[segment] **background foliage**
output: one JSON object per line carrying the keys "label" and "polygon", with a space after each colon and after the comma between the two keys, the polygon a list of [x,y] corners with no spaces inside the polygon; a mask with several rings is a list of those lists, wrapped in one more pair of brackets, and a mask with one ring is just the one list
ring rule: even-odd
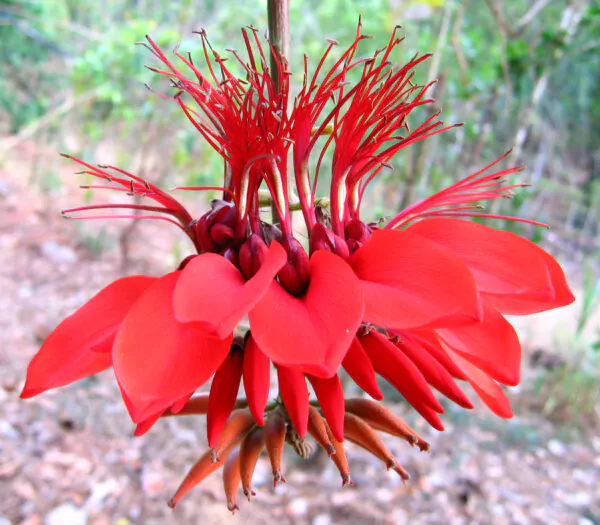
{"label": "background foliage", "polygon": [[[590,0],[512,0],[507,2],[470,0],[313,0],[292,3],[292,69],[300,71],[304,52],[315,62],[323,51],[326,36],[343,44],[352,40],[359,12],[363,14],[365,31],[375,37],[362,45],[364,54],[384,44],[395,23],[402,23],[408,37],[395,58],[400,64],[418,51],[436,53],[421,69],[419,81],[440,80],[432,90],[447,121],[465,121],[465,126],[412,149],[396,160],[394,172],[387,177],[398,191],[386,194],[385,210],[413,201],[488,162],[512,146],[516,148],[509,162],[527,162],[532,190],[521,192],[510,204],[512,212],[546,221],[565,234],[556,248],[589,255],[598,254],[600,117],[600,3]],[[266,26],[265,0],[247,2],[122,0],[100,3],[83,0],[3,0],[0,4],[0,106],[4,131],[35,136],[60,148],[69,138],[78,137],[76,154],[95,159],[94,148],[109,147],[114,160],[130,170],[159,181],[167,177],[184,178],[186,183],[213,182],[222,174],[218,161],[175,107],[144,89],[145,81],[164,93],[168,88],[142,66],[152,60],[145,49],[133,46],[148,33],[167,49],[181,43],[182,49],[197,53],[200,45],[192,31],[205,27],[215,48],[241,47],[240,25]],[[384,210],[375,208],[373,216]]]}

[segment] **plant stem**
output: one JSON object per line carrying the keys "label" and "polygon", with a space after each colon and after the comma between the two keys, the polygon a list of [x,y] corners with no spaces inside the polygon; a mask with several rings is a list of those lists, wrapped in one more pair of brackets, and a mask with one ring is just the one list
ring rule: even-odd
{"label": "plant stem", "polygon": [[285,68],[288,60],[290,49],[289,10],[289,0],[268,0],[268,4],[267,8],[268,12],[269,39],[274,51],[271,55],[270,64],[271,74],[277,90],[278,88],[278,70],[277,61],[281,62],[281,66]]}
{"label": "plant stem", "polygon": [[[289,0],[268,0],[267,8],[268,16],[269,40],[272,47],[272,51],[270,55],[270,74],[275,86],[275,91],[279,92],[279,75],[278,66],[286,70],[289,55],[290,45],[289,10]],[[271,212],[274,226],[278,221],[278,217],[274,203],[271,207]]]}

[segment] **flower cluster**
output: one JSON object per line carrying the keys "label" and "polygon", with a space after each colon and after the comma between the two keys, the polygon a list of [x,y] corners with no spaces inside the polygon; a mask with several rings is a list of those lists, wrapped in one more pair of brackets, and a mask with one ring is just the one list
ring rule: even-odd
{"label": "flower cluster", "polygon": [[[574,300],[559,264],[548,253],[522,237],[464,219],[477,216],[499,217],[482,213],[480,203],[510,196],[510,191],[523,185],[505,182],[521,167],[492,171],[504,157],[453,185],[379,223],[366,223],[359,213],[367,187],[398,151],[447,129],[435,114],[411,129],[406,119],[415,108],[433,103],[426,97],[427,87],[412,83],[414,68],[428,56],[416,57],[400,69],[391,66],[391,53],[401,41],[395,29],[387,45],[367,58],[358,56],[358,45],[364,37],[359,24],[355,40],[329,68],[325,66],[337,43],[331,41],[312,76],[305,61],[304,81],[292,99],[288,66],[280,58],[275,72],[268,69],[267,57],[254,28],[242,30],[248,57],[230,51],[244,75],[235,76],[201,31],[207,74],[176,49],[172,60],[148,37],[147,47],[163,65],[152,70],[170,80],[177,93],[172,98],[203,137],[224,159],[224,182],[218,189],[223,194],[202,217],[194,218],[177,200],[152,184],[113,166],[94,166],[73,158],[102,183],[90,188],[117,190],[143,197],[152,204],[93,205],[65,210],[67,214],[107,208],[135,210],[136,214],[110,216],[168,220],[188,235],[197,253],[184,259],[176,270],[161,277],[127,276],[110,284],[54,329],[30,364],[22,397],[27,398],[112,367],[138,435],[147,431],[162,416],[207,414],[209,451],[195,464],[171,502],[172,506],[197,483],[221,466],[229,508],[235,511],[238,485],[250,498],[252,473],[262,449],[268,449],[275,481],[283,480],[280,455],[286,440],[303,456],[307,432],[330,454],[346,484],[351,482],[342,441],[357,443],[407,479],[407,474],[374,431],[389,432],[424,450],[429,446],[408,426],[373,400],[345,399],[339,373],[341,368],[373,399],[382,401],[377,375],[393,386],[435,429],[444,430],[439,414],[445,411],[430,387],[464,408],[473,406],[458,384],[465,380],[497,416],[511,418],[511,406],[500,385],[517,385],[520,380],[521,347],[515,331],[504,316],[530,314],[569,304]],[[301,210],[308,240],[304,244],[292,219],[293,208]],[[325,151],[332,155],[331,175],[318,186]],[[276,370],[280,396],[270,402],[271,370]],[[192,395],[212,378],[210,395]],[[316,195],[325,181],[330,186],[327,199]],[[260,212],[267,205],[273,210],[270,224]],[[236,399],[242,379],[247,399]],[[311,401],[308,383],[316,396]],[[502,217],[537,224],[530,220]]]}

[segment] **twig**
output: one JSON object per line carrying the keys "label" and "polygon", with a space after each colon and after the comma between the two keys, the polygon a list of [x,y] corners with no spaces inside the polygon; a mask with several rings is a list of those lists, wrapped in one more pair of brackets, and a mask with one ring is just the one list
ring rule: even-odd
{"label": "twig", "polygon": [[[554,64],[547,66],[542,74],[535,83],[529,106],[523,113],[524,117],[521,125],[517,131],[515,138],[514,158],[517,163],[520,159],[521,153],[530,131],[535,110],[539,104],[546,90],[553,65],[557,63],[564,54],[564,48],[557,48],[553,53]],[[568,44],[572,39],[581,19],[581,11],[575,11],[571,6],[567,6],[563,12],[559,29],[565,32],[565,44]]]}
{"label": "twig", "polygon": [[446,2],[446,4],[442,22],[431,64],[428,73],[428,83],[434,81],[438,77],[440,62],[442,57],[450,27],[451,16],[454,6],[454,2],[450,0]]}
{"label": "twig", "polygon": [[286,68],[290,50],[289,11],[289,0],[268,0],[268,17],[269,39],[274,51],[277,55],[271,54],[271,75],[278,89],[278,68],[277,63],[280,62],[281,67]]}
{"label": "twig", "polygon": [[537,0],[534,4],[521,19],[517,22],[516,26],[518,30],[522,29],[534,20],[534,19],[539,12],[550,3],[550,0]]}
{"label": "twig", "polygon": [[460,4],[458,8],[455,22],[450,40],[452,46],[456,54],[462,85],[468,85],[468,77],[467,73],[468,69],[468,64],[460,44],[459,37],[462,25],[464,10],[464,5]]}
{"label": "twig", "polygon": [[[448,0],[446,3],[434,54],[428,73],[428,82],[431,82],[439,76],[439,80],[435,86],[436,105],[429,105],[429,114],[432,115],[439,110],[439,104],[445,85],[446,75],[439,72],[442,55],[445,47],[450,29],[451,17],[454,6],[454,0]],[[429,149],[433,141],[424,141],[419,144],[415,151],[414,157],[412,155],[413,165],[407,171],[405,183],[405,191],[401,203],[401,207],[404,208],[414,200],[415,186],[418,177],[424,177],[423,170]]]}
{"label": "twig", "polygon": [[486,0],[494,17],[499,28],[504,34],[510,37],[516,36],[514,30],[510,27],[505,18],[500,6],[496,4],[494,0]]}
{"label": "twig", "polygon": [[[268,14],[269,40],[273,50],[270,57],[270,73],[275,85],[275,90],[279,91],[278,79],[279,67],[286,69],[290,50],[289,0],[268,0],[267,10]],[[278,215],[274,203],[271,207],[271,213],[274,225],[278,222]],[[290,192],[292,190],[290,180]]]}

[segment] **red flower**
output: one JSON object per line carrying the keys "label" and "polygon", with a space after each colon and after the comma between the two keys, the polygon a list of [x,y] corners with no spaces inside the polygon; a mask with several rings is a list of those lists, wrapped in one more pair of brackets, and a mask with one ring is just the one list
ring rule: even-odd
{"label": "red flower", "polygon": [[[382,400],[377,374],[393,385],[430,424],[441,431],[443,408],[430,387],[467,409],[473,407],[456,381],[469,381],[481,399],[500,417],[511,417],[511,407],[499,384],[514,385],[520,381],[521,348],[516,333],[504,316],[529,314],[569,304],[574,300],[559,264],[538,246],[516,235],[463,220],[475,216],[500,217],[475,211],[479,202],[505,197],[523,184],[505,185],[504,181],[520,167],[486,174],[497,162],[397,214],[383,226],[362,221],[359,208],[368,185],[397,151],[446,129],[435,115],[409,131],[406,118],[415,108],[433,102],[425,97],[428,86],[414,86],[411,72],[427,55],[393,71],[389,56],[400,41],[395,30],[387,46],[368,59],[355,57],[361,35],[359,26],[355,40],[328,72],[324,64],[335,44],[331,42],[312,77],[306,70],[303,84],[288,113],[290,85],[286,64],[279,64],[274,82],[255,29],[243,30],[249,61],[232,52],[245,74],[243,79],[232,74],[201,32],[208,72],[206,77],[186,55],[174,54],[193,74],[191,80],[148,38],[148,47],[165,67],[154,71],[171,79],[178,93],[173,97],[199,132],[223,158],[225,166],[223,188],[183,188],[221,190],[224,198],[213,201],[211,210],[195,221],[177,201],[151,184],[117,168],[85,165],[86,172],[110,184],[90,187],[116,189],[150,198],[156,205],[97,205],[66,210],[71,213],[104,208],[134,209],[147,215],[117,215],[112,217],[157,218],[175,223],[191,240],[196,252],[164,277],[133,276],[115,281],[57,327],[31,362],[22,396],[29,397],[112,367],[139,436],[163,416],[207,413],[209,450],[194,467],[172,501],[173,505],[195,484],[224,463],[224,483],[230,509],[237,508],[235,493],[240,482],[247,496],[252,495],[251,476],[262,447],[267,447],[276,483],[280,478],[281,450],[285,436],[301,456],[307,432],[331,454],[345,484],[351,481],[342,443],[345,438],[362,446],[406,479],[407,475],[373,431],[391,432],[424,449],[428,445],[411,429],[374,402],[346,400],[337,374],[340,364],[369,396]],[[323,154],[333,150],[329,199],[317,199],[317,185]],[[305,247],[292,230],[292,205],[300,207],[309,236]],[[280,397],[269,403],[271,361],[276,366]],[[272,224],[266,223],[259,213],[266,203],[275,211]],[[209,397],[190,397],[212,377]],[[316,395],[320,413],[309,402],[308,379]],[[322,137],[327,137],[313,165],[309,161]],[[247,316],[250,328],[243,337],[237,334]],[[247,400],[236,399],[242,378]],[[356,83],[347,83],[350,70],[360,75]],[[290,152],[293,159],[292,175],[287,171]],[[499,217],[535,224],[530,220]]]}

